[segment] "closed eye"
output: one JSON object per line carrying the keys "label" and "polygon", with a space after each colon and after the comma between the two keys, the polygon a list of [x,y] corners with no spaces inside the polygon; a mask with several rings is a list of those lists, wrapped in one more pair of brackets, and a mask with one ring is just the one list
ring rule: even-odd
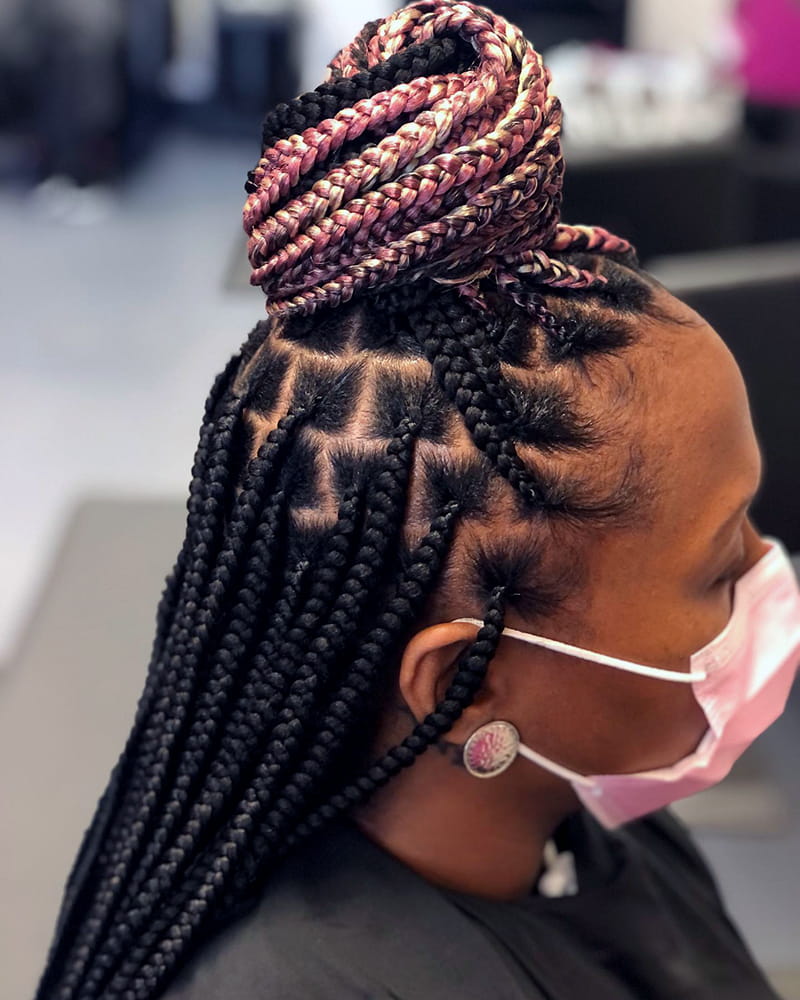
{"label": "closed eye", "polygon": [[719,586],[736,580],[740,574],[740,570],[738,566],[727,571],[714,582],[713,586]]}
{"label": "closed eye", "polygon": [[735,597],[735,586],[737,581],[743,573],[745,568],[745,559],[743,555],[721,576],[714,583],[711,588],[715,591],[723,587],[727,589],[729,600],[729,614],[732,613]]}

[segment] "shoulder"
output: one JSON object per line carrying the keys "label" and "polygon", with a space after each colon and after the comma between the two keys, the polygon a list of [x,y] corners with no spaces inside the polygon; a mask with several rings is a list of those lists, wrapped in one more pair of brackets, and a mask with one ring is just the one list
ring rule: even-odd
{"label": "shoulder", "polygon": [[350,879],[356,845],[343,829],[336,828],[300,847],[279,865],[252,908],[201,946],[164,995],[164,1000],[354,1000],[388,997],[371,979],[358,954],[364,947],[365,906],[374,909],[374,899],[380,896],[380,879],[369,879],[374,890],[358,903],[365,886],[364,878]]}
{"label": "shoulder", "polygon": [[685,899],[726,927],[729,934],[744,946],[739,930],[729,913],[715,875],[688,828],[670,809],[663,809],[630,825],[630,836],[642,850],[644,861],[653,878],[668,892],[680,892]]}
{"label": "shoulder", "polygon": [[339,823],[299,848],[278,867],[254,908],[202,946],[164,994],[164,1000],[381,1000],[483,1000],[497,983],[503,996],[513,1000],[524,996],[504,957],[490,945],[479,929],[431,885],[348,824]]}
{"label": "shoulder", "polygon": [[662,859],[672,866],[678,865],[718,895],[718,888],[711,869],[687,827],[670,809],[662,809],[645,817],[630,825],[629,829],[632,837],[646,848],[653,859]]}
{"label": "shoulder", "polygon": [[228,928],[201,949],[181,971],[162,996],[162,1000],[335,1000],[368,1000],[388,996],[359,986],[349,977],[343,977],[338,966],[328,967],[312,951],[300,957],[295,950],[283,951],[276,942],[253,939],[239,923]]}

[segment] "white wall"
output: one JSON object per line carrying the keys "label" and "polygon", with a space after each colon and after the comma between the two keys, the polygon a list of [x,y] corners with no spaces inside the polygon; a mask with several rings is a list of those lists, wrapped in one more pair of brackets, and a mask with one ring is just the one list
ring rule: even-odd
{"label": "white wall", "polygon": [[633,47],[664,51],[695,51],[715,46],[715,38],[719,35],[720,27],[733,7],[735,0],[629,0],[628,41]]}

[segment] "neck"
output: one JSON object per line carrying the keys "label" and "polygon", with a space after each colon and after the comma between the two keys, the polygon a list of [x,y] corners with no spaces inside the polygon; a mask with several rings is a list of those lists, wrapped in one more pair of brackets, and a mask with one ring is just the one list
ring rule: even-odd
{"label": "neck", "polygon": [[475,779],[432,748],[354,812],[352,818],[368,837],[433,884],[467,893],[500,900],[522,899],[533,891],[543,866],[543,847],[559,823],[579,806],[570,785],[518,759],[505,773],[491,779]]}

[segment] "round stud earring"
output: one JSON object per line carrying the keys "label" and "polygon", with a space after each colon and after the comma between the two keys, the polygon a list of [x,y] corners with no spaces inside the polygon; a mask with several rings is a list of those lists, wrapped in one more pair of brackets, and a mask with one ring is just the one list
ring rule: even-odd
{"label": "round stud earring", "polygon": [[462,753],[464,765],[469,773],[478,778],[490,778],[498,775],[507,769],[517,756],[520,739],[519,732],[512,723],[497,720],[479,727],[469,738],[464,745]]}

